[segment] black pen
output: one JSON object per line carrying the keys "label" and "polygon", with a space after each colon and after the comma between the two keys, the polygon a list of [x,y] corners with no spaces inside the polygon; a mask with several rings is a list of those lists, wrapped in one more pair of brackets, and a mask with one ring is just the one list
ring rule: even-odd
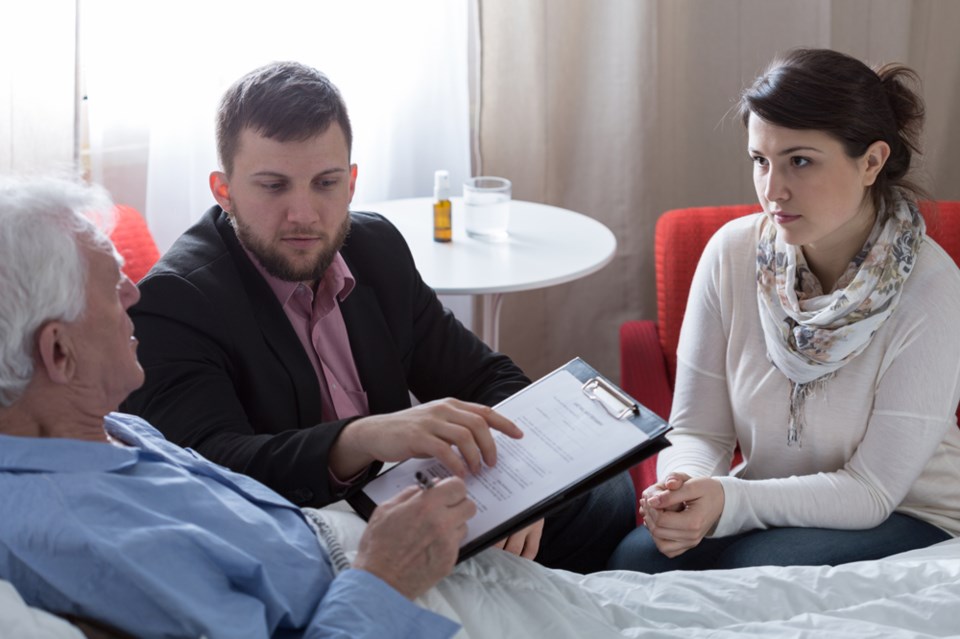
{"label": "black pen", "polygon": [[422,472],[418,470],[415,475],[418,486],[423,490],[427,490],[433,487],[432,479]]}

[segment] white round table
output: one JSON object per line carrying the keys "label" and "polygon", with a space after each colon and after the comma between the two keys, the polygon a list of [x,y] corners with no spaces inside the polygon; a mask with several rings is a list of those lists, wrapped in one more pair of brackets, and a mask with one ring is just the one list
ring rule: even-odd
{"label": "white round table", "polygon": [[616,249],[616,238],[605,225],[584,215],[563,208],[512,199],[507,240],[498,242],[468,237],[464,229],[462,198],[452,198],[453,241],[447,243],[435,242],[432,238],[432,197],[391,200],[353,205],[352,210],[380,213],[395,225],[408,243],[419,271],[425,282],[439,294],[482,296],[483,310],[480,337],[495,351],[499,347],[499,312],[504,293],[542,288],[572,281],[598,271],[612,260]]}

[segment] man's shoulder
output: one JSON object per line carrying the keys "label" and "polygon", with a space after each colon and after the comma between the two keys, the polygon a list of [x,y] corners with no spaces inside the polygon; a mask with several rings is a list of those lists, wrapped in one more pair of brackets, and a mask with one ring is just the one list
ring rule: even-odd
{"label": "man's shoulder", "polygon": [[385,217],[378,213],[366,211],[350,211],[351,225],[349,234],[344,246],[346,248],[352,244],[359,245],[359,248],[365,248],[367,242],[378,243],[404,242],[403,237],[394,225]]}
{"label": "man's shoulder", "polygon": [[385,267],[403,272],[414,269],[412,256],[403,236],[391,222],[381,214],[365,211],[351,211],[351,224],[349,233],[340,251],[354,273],[373,270],[380,271]]}
{"label": "man's shoulder", "polygon": [[[142,296],[141,310],[153,302],[173,298],[184,300],[199,294],[202,298],[228,300],[235,296],[238,290],[245,288],[245,282],[250,276],[239,263],[244,260],[238,242],[222,209],[215,206],[210,209],[191,227],[181,235],[138,285]],[[231,243],[237,244],[235,248],[230,247]]]}
{"label": "man's shoulder", "polygon": [[144,279],[145,282],[159,275],[172,275],[188,278],[196,272],[204,269],[220,267],[230,262],[231,256],[223,235],[221,227],[227,223],[219,206],[214,206],[203,214],[201,218],[182,234],[165,253]]}

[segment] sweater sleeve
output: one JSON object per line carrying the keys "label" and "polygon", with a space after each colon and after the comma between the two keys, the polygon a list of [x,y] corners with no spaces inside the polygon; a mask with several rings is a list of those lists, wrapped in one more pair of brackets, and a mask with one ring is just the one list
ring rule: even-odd
{"label": "sweater sleeve", "polygon": [[[724,474],[729,470],[736,442],[736,437],[725,368],[728,346],[728,336],[723,317],[723,305],[728,304],[736,286],[749,286],[751,281],[732,271],[723,259],[724,252],[733,250],[729,237],[732,227],[728,224],[709,241],[699,262],[692,282],[679,340],[677,358],[677,374],[670,421],[674,429],[670,436],[672,445],[658,455],[658,477],[662,478],[671,472],[684,472],[694,477]],[[737,220],[735,235],[744,234],[742,221]]]}

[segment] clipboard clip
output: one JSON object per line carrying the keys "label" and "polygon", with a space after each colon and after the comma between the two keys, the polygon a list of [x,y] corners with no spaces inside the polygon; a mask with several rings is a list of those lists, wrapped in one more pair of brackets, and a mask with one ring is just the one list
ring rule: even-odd
{"label": "clipboard clip", "polygon": [[640,414],[639,407],[634,401],[617,388],[601,377],[593,377],[585,382],[582,387],[583,392],[591,399],[601,404],[609,414],[619,420],[623,420]]}

